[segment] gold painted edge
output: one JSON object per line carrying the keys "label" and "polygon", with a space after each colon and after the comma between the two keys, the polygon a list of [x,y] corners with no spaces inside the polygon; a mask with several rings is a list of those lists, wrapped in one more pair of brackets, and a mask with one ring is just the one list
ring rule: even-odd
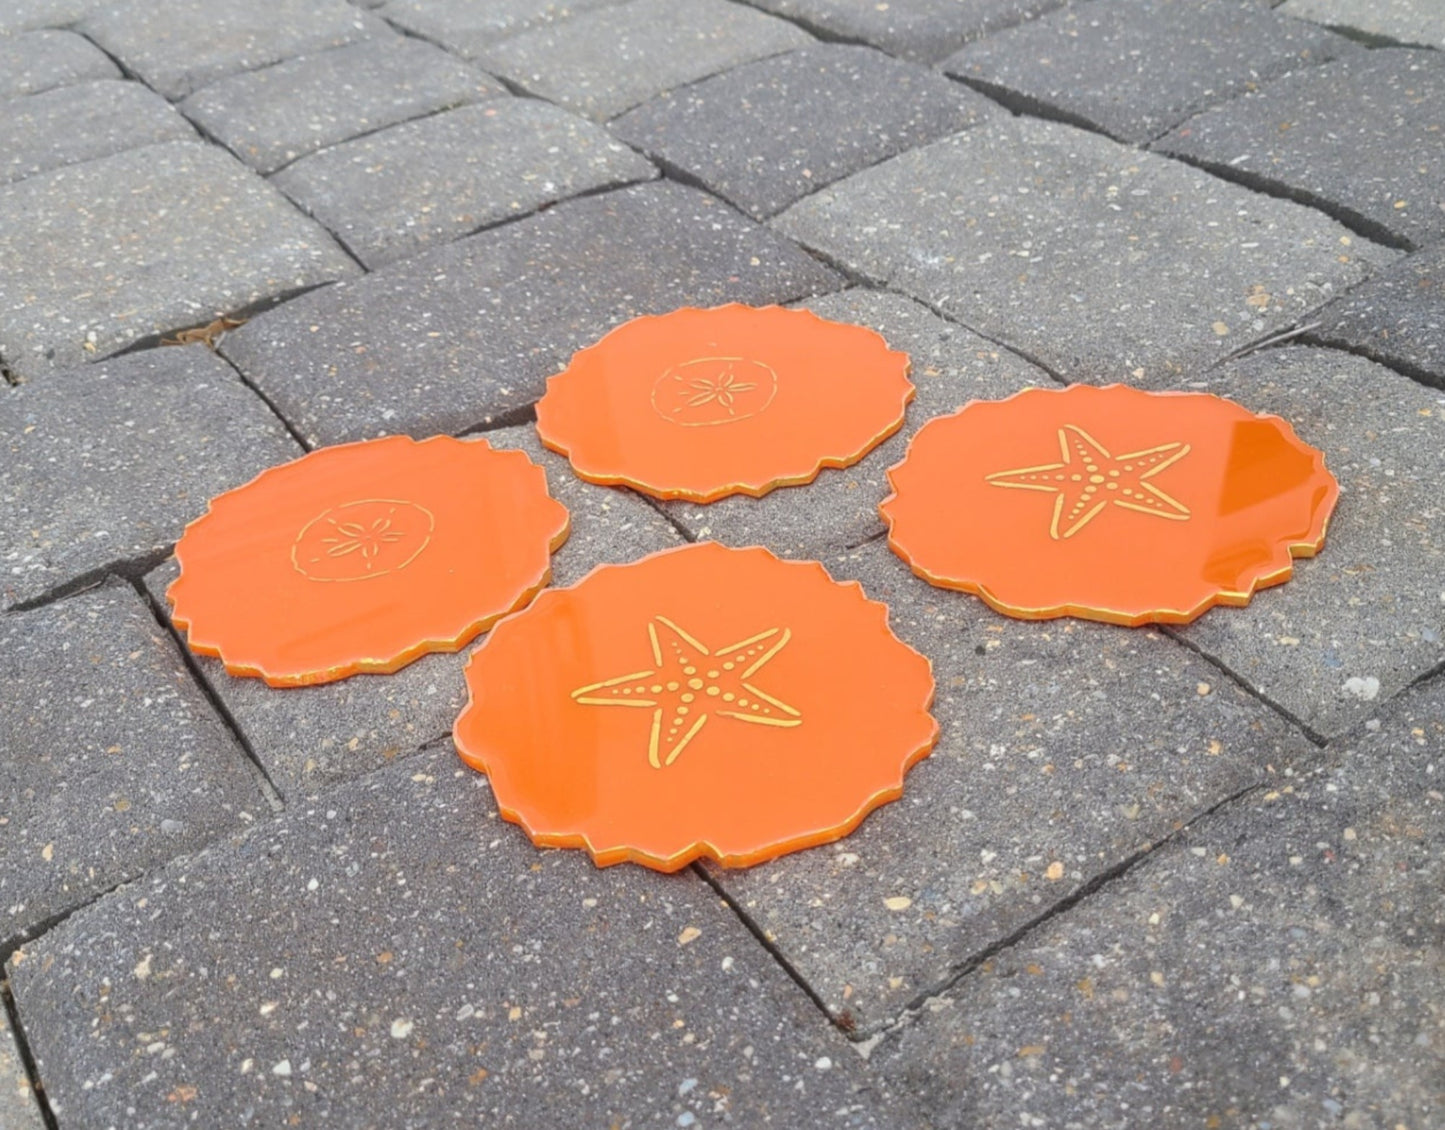
{"label": "gold painted edge", "polygon": [[549,536],[547,559],[539,577],[522,590],[510,606],[473,620],[451,637],[424,639],[388,658],[361,658],[318,672],[287,673],[268,669],[266,665],[226,660],[221,643],[196,638],[191,618],[182,613],[174,593],[185,577],[180,551],[185,530],[174,551],[180,573],[164,592],[174,625],[183,633],[187,646],[197,654],[221,660],[228,676],[259,678],[270,687],[281,689],[323,685],[361,674],[390,675],[431,653],[454,653],[510,615],[528,606],[552,581],[551,557],[566,543],[572,531],[571,511],[550,493],[544,468],[519,448],[493,448],[483,437],[463,438],[441,435],[418,441],[404,434],[321,447],[296,459],[265,469],[245,484],[218,495],[208,503],[207,512],[186,525],[186,531],[210,515],[214,501],[242,490],[270,474],[320,452],[402,439],[416,446],[441,440],[459,443],[479,443],[494,454],[520,457],[541,474],[543,499],[560,510],[560,523]]}
{"label": "gold painted edge", "polygon": [[931,418],[914,433],[914,440],[928,424],[955,418],[975,404],[1003,404],[1033,392],[1060,393],[1079,387],[1107,390],[1121,387],[1148,396],[1174,397],[1207,396],[1238,407],[1253,418],[1276,422],[1293,442],[1313,455],[1315,474],[1322,475],[1327,496],[1311,517],[1311,532],[1304,540],[1284,544],[1289,560],[1272,572],[1258,573],[1243,591],[1220,589],[1189,610],[1149,610],[1142,613],[1071,604],[1032,608],[1010,605],[995,596],[980,582],[935,576],[920,566],[894,536],[895,519],[887,505],[899,496],[894,473],[907,463],[913,440],[900,461],[885,470],[891,492],[876,506],[886,526],[888,548],[917,576],[937,588],[978,596],[993,610],[1019,620],[1044,620],[1067,616],[1135,628],[1155,623],[1188,624],[1216,606],[1245,607],[1259,590],[1287,582],[1293,575],[1295,559],[1314,557],[1324,545],[1328,526],[1339,498],[1338,480],[1327,467],[1323,450],[1303,440],[1287,419],[1272,413],[1255,413],[1236,401],[1214,393],[1192,390],[1144,390],[1117,382],[1102,387],[1078,382],[1060,389],[1034,385],[999,400],[971,399],[953,412]]}
{"label": "gold painted edge", "polygon": [[[536,405],[535,429],[542,444],[549,450],[566,457],[576,476],[598,486],[624,486],[663,501],[684,501],[704,505],[739,494],[759,499],[777,488],[811,484],[824,469],[843,469],[855,465],[896,433],[907,423],[907,409],[918,393],[912,378],[912,357],[907,351],[893,349],[881,332],[864,325],[828,319],[807,308],[778,305],[756,306],[733,302],[714,307],[683,306],[664,314],[639,316],[611,329],[598,341],[575,352],[564,368],[547,379],[545,392]],[[566,376],[579,356],[601,348],[609,337],[638,322],[665,318],[681,312],[710,313],[733,308],[758,311],[782,311],[790,315],[807,315],[826,325],[863,332],[877,339],[888,358],[902,357],[903,365],[897,375],[906,387],[902,389],[897,418],[850,454],[822,456],[808,469],[788,471],[761,481],[752,478],[707,489],[661,487],[639,478],[581,466],[572,450],[559,438],[548,434],[544,406],[554,382]]]}
{"label": "gold painted edge", "polygon": [[[577,588],[599,573],[635,566],[658,557],[691,552],[762,553],[784,567],[818,570],[829,584],[855,589],[865,606],[878,609],[887,638],[923,663],[927,686],[921,705],[907,716],[921,716],[929,722],[929,734],[902,760],[897,780],[871,793],[845,820],[827,829],[813,829],[753,852],[725,853],[709,840],[699,839],[667,857],[624,845],[598,848],[583,831],[536,833],[519,811],[504,804],[489,778],[488,784],[502,818],[521,827],[537,848],[584,848],[598,868],[629,862],[670,874],[699,859],[710,859],[727,869],[750,867],[800,850],[840,840],[853,832],[872,811],[902,796],[908,772],[936,748],[942,727],[932,712],[937,686],[932,660],[900,638],[891,625],[891,610],[886,602],[870,599],[859,580],[836,581],[820,561],[781,559],[764,545],[731,547],[709,540],[659,550],[629,563],[601,563],[571,585],[548,589],[536,602],[536,606]],[[478,752],[467,748],[459,730],[475,705],[470,674],[471,665],[496,635],[527,615],[524,609],[495,626],[491,636],[469,656],[464,672],[468,698],[453,726],[452,739],[459,758],[470,768],[487,776],[486,759]]]}

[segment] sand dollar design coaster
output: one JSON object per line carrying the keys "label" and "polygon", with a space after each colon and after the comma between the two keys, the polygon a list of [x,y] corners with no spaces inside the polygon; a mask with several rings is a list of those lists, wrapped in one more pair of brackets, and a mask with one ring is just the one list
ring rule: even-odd
{"label": "sand dollar design coaster", "polygon": [[1150,622],[1186,623],[1216,604],[1244,605],[1257,589],[1288,580],[1295,559],[1318,551],[1339,490],[1319,451],[1298,440],[1288,422],[1203,393],[1151,393],[1119,385],[1101,388],[1077,384],[1064,390],[1030,389],[998,402],[972,402],[956,413],[930,421],[914,436],[904,460],[888,472],[895,493],[881,504],[891,547],[919,575],[939,586],[975,593],[1000,612],[1025,619],[1071,615],[1132,626]]}
{"label": "sand dollar design coaster", "polygon": [[546,591],[527,610],[500,623],[473,655],[466,672],[470,698],[454,729],[462,760],[488,774],[500,809],[542,846],[585,847],[600,866],[629,860],[669,872],[703,856],[741,867],[846,835],[874,808],[900,795],[905,772],[931,749],[938,727],[928,712],[934,685],[928,661],[892,635],[885,606],[867,599],[858,583],[836,584],[817,562],[783,562],[762,548],[732,549],[703,542],[650,556],[629,565],[602,565],[573,587]]}
{"label": "sand dollar design coaster", "polygon": [[566,369],[549,380],[547,392],[537,406],[537,431],[546,445],[568,456],[577,475],[593,483],[627,485],[658,498],[710,502],[738,492],[758,497],[779,486],[811,482],[822,468],[850,466],[900,427],[913,394],[907,353],[890,350],[880,335],[863,327],[829,321],[807,311],[733,304],[711,309],[683,308],[664,315],[635,318],[574,355]]}
{"label": "sand dollar design coaster", "polygon": [[390,673],[430,651],[455,651],[502,616],[524,604],[550,577],[550,553],[565,541],[569,524],[566,508],[548,496],[544,472],[522,452],[493,450],[483,441],[437,437],[421,441],[396,436],[320,449],[213,499],[206,514],[189,525],[175,550],[181,573],[167,592],[175,621],[197,653],[220,657],[231,674],[258,676],[275,687],[324,683],[361,672]]}

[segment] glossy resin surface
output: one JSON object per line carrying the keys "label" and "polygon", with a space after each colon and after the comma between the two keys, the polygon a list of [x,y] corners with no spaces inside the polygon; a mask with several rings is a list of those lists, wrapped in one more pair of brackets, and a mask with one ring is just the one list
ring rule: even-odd
{"label": "glossy resin surface", "polygon": [[186,629],[193,650],[221,658],[230,674],[259,676],[274,686],[317,684],[364,672],[392,672],[429,651],[456,650],[501,616],[525,603],[549,578],[551,552],[567,538],[568,512],[548,495],[544,471],[519,451],[494,451],[483,441],[437,437],[421,441],[399,436],[320,449],[290,463],[267,470],[247,485],[214,498],[206,514],[190,525],[175,549],[181,572],[167,594],[177,626]]}
{"label": "glossy resin surface", "polygon": [[462,760],[488,774],[502,813],[523,825],[538,845],[586,848],[600,866],[630,860],[667,872],[705,855],[729,866],[744,866],[843,836],[877,806],[900,795],[905,771],[932,748],[938,728],[928,712],[934,685],[928,661],[892,635],[884,605],[867,600],[858,583],[836,584],[816,562],[782,562],[765,549],[698,543],[622,565],[603,565],[573,587],[546,591],[528,610],[502,622],[473,656],[466,673],[471,698],[454,729]]}
{"label": "glossy resin surface", "polygon": [[547,392],[537,406],[538,433],[548,446],[568,456],[579,476],[595,483],[627,485],[659,498],[709,502],[738,492],[758,497],[778,486],[810,482],[822,468],[850,466],[900,427],[913,392],[907,354],[889,349],[880,335],[866,328],[829,321],[807,311],[730,305],[709,309],[686,308],[630,321],[574,355],[566,370],[549,380]]}
{"label": "glossy resin surface", "polygon": [[1024,619],[1072,615],[1126,625],[1190,621],[1215,604],[1246,604],[1256,589],[1288,580],[1294,557],[1313,555],[1320,547],[1339,490],[1319,451],[1298,440],[1288,423],[1209,394],[1145,392],[1124,386],[1073,386],[1063,390],[1031,389],[999,402],[972,402],[954,414],[931,421],[918,431],[903,462],[888,471],[895,493],[881,504],[891,546],[919,575],[940,586],[975,593],[1001,612]]}

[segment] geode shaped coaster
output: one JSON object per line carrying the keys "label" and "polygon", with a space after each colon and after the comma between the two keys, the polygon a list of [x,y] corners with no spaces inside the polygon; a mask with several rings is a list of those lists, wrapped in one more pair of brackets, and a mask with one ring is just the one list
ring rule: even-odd
{"label": "geode shaped coaster", "polygon": [[1030,620],[1069,615],[1133,626],[1151,622],[1188,623],[1216,604],[1245,605],[1257,589],[1288,580],[1296,557],[1311,556],[1320,548],[1339,490],[1319,451],[1300,441],[1288,423],[1207,393],[1149,393],[1124,386],[1073,386],[1066,389],[1031,389],[999,402],[973,402],[918,429],[902,462],[888,471],[894,493],[880,505],[893,550],[931,584],[977,594],[999,612]]}
{"label": "geode shaped coaster", "polygon": [[629,565],[602,565],[573,587],[545,591],[527,610],[500,623],[473,655],[466,672],[471,697],[453,732],[463,761],[487,773],[503,816],[522,825],[537,845],[586,848],[599,866],[629,860],[668,872],[704,856],[728,866],[749,866],[791,851],[837,839],[852,830],[874,808],[901,795],[905,772],[932,748],[938,726],[928,712],[934,686],[929,662],[892,635],[885,606],[867,599],[858,583],[836,584],[817,562],[783,562],[763,548],[732,549],[703,542],[650,556]]}
{"label": "geode shaped coaster", "polygon": [[807,311],[733,304],[711,309],[683,308],[664,315],[635,318],[574,355],[565,371],[549,379],[547,391],[537,406],[537,429],[545,445],[568,456],[578,476],[603,485],[626,485],[658,498],[709,502],[737,493],[758,497],[779,486],[810,483],[823,467],[849,467],[900,427],[913,392],[907,354],[889,349],[882,337],[867,328],[829,321]]}
{"label": "geode shaped coaster", "polygon": [[544,471],[521,452],[493,450],[483,441],[395,436],[325,448],[264,472],[248,484],[212,499],[207,513],[189,525],[175,549],[181,573],[167,592],[174,620],[196,652],[221,658],[230,674],[257,676],[274,686],[316,685],[363,672],[392,672],[430,651],[455,651],[504,615],[526,603],[550,578],[550,554],[566,540],[570,521],[566,509],[548,495]]}

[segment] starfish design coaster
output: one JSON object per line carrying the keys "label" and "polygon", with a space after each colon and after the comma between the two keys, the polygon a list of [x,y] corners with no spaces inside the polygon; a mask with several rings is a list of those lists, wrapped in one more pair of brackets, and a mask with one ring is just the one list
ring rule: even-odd
{"label": "starfish design coaster", "polygon": [[197,653],[220,657],[232,675],[259,676],[274,687],[325,683],[361,672],[390,673],[430,651],[457,650],[498,618],[528,601],[550,576],[550,555],[567,538],[568,511],[548,495],[544,472],[522,452],[494,450],[483,441],[435,437],[421,442],[397,436],[320,449],[211,500],[207,513],[189,525],[175,550],[181,574],[167,592],[175,621]]}
{"label": "starfish design coaster", "polygon": [[1073,537],[1110,504],[1167,519],[1186,520],[1191,515],[1188,509],[1149,480],[1189,453],[1189,445],[1176,442],[1115,457],[1084,430],[1072,424],[1059,429],[1058,438],[1062,461],[986,475],[987,481],[998,487],[1047,491],[1055,496],[1049,535],[1055,539]]}
{"label": "starfish design coaster", "polygon": [[758,497],[777,487],[811,482],[822,468],[851,466],[900,427],[913,390],[907,353],[891,350],[877,333],[863,327],[828,321],[808,311],[732,304],[712,309],[682,308],[666,315],[635,318],[574,355],[565,371],[551,378],[537,409],[538,434],[549,447],[568,456],[577,475],[594,483],[627,486],[659,498],[710,502],[738,492]]}
{"label": "starfish design coaster", "polygon": [[[801,724],[799,711],[747,682],[790,642],[790,630],[773,628],[713,652],[666,617],[659,616],[647,625],[655,666],[573,690],[572,700],[586,705],[652,708],[653,712],[647,759],[654,769],[671,766],[711,717],[728,718],[742,723],[789,727]],[[666,649],[659,638],[659,627],[670,636]]]}
{"label": "starfish design coaster", "polygon": [[466,672],[470,698],[454,729],[458,753],[469,765],[487,773],[503,815],[522,824],[538,845],[587,848],[599,866],[629,860],[670,872],[701,856],[740,867],[846,835],[874,808],[900,795],[905,772],[932,747],[938,728],[928,712],[934,686],[928,662],[891,634],[884,605],[867,600],[857,583],[836,584],[816,562],[783,562],[762,548],[733,549],[702,542],[628,564],[601,566],[574,587],[546,591],[525,611],[500,623],[473,656]]}
{"label": "starfish design coaster", "polygon": [[1000,402],[972,402],[953,415],[932,420],[917,432],[903,462],[888,471],[894,493],[879,507],[889,526],[889,544],[920,576],[940,586],[977,594],[998,611],[1025,619],[1072,615],[1132,626],[1150,622],[1188,622],[1216,604],[1245,605],[1256,589],[1288,580],[1295,559],[1318,551],[1338,492],[1319,452],[1300,441],[1286,422],[1205,393],[1150,393],[1119,385],[1102,388],[1077,385],[1064,390],[1032,389]]}

